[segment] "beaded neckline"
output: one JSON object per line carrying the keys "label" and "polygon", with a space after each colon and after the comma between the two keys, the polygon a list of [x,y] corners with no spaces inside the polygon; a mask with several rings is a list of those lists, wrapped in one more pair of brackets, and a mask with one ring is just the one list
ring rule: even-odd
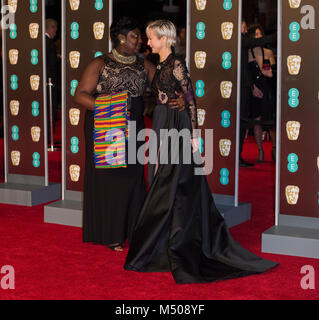
{"label": "beaded neckline", "polygon": [[136,62],[136,55],[132,56],[124,56],[118,53],[116,49],[112,49],[112,53],[115,60],[120,63],[127,64],[131,64]]}

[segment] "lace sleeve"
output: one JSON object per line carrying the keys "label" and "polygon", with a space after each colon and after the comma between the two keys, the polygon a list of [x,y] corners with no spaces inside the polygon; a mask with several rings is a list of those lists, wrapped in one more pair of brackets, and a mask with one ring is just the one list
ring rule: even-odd
{"label": "lace sleeve", "polygon": [[196,102],[195,98],[192,84],[189,73],[186,66],[184,62],[180,60],[175,60],[173,72],[174,77],[176,78],[179,83],[182,90],[185,96],[189,110],[189,111],[193,133],[193,137],[196,131],[193,130],[198,128],[197,117],[197,113]]}

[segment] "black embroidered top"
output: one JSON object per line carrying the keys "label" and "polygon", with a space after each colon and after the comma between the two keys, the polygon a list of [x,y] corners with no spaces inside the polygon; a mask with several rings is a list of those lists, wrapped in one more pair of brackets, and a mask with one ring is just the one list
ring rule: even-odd
{"label": "black embroidered top", "polygon": [[148,72],[144,65],[144,61],[141,57],[137,57],[136,63],[128,65],[123,64],[115,61],[111,59],[108,55],[102,55],[104,56],[98,57],[103,59],[105,63],[105,66],[99,77],[99,78],[94,95],[118,93],[118,92],[127,91],[130,97],[135,97],[142,96],[146,88],[148,79]]}
{"label": "black embroidered top", "polygon": [[170,54],[167,59],[160,63],[157,68],[152,84],[152,88],[157,98],[159,104],[168,104],[171,99],[175,99],[178,97],[175,92],[184,93],[188,105],[191,123],[193,129],[197,129],[198,125],[197,120],[197,114],[196,103],[193,89],[189,73],[186,66],[184,60],[173,54]]}

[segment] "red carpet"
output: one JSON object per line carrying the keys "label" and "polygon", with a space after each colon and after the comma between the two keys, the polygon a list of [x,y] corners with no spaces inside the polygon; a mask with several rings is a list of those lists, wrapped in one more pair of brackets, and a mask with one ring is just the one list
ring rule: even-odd
{"label": "red carpet", "polygon": [[[125,271],[123,267],[126,253],[115,253],[100,245],[91,245],[82,243],[81,229],[77,228],[43,223],[43,204],[32,208],[0,204],[0,268],[5,265],[12,265],[15,270],[15,290],[0,290],[0,299],[35,299],[39,300],[56,299],[68,300],[73,299],[107,299],[112,300],[131,299],[136,300],[145,299],[150,300],[157,299],[164,300],[219,299],[247,300],[264,299],[268,300],[295,299],[319,299],[319,283],[316,278],[316,290],[303,290],[299,284],[303,275],[299,272],[303,265],[312,265],[319,272],[319,260],[261,253],[261,233],[274,224],[274,192],[275,168],[270,159],[270,144],[265,142],[266,162],[251,168],[240,168],[240,201],[252,202],[252,220],[230,229],[233,237],[248,249],[261,256],[279,262],[280,266],[273,270],[263,274],[208,284],[176,285],[169,273],[144,274]],[[60,162],[61,152],[50,153],[50,181],[61,181],[60,174],[61,166]],[[253,161],[257,158],[257,148],[251,137],[244,147],[245,159]],[[0,156],[0,174],[3,182],[3,157]],[[3,153],[3,139],[0,146]]]}

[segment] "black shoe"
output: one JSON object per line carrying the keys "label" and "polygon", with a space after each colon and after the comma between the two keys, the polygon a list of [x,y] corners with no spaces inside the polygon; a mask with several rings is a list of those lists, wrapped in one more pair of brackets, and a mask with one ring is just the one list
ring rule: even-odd
{"label": "black shoe", "polygon": [[239,166],[242,167],[250,167],[254,166],[254,164],[246,161],[241,157],[239,159]]}

